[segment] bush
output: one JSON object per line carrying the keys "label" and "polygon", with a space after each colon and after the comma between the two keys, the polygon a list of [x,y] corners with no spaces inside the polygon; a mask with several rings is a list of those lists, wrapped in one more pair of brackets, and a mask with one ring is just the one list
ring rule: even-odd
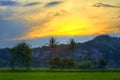
{"label": "bush", "polygon": [[49,63],[51,67],[52,68],[73,68],[74,66],[74,59],[69,57],[63,58],[58,57],[54,57],[53,59],[52,57],[52,61],[51,59]]}
{"label": "bush", "polygon": [[90,68],[91,68],[92,64],[92,62],[90,60],[86,60],[78,63],[78,67],[83,69]]}
{"label": "bush", "polygon": [[107,64],[107,62],[105,60],[101,59],[98,61],[98,64],[99,68],[105,68]]}

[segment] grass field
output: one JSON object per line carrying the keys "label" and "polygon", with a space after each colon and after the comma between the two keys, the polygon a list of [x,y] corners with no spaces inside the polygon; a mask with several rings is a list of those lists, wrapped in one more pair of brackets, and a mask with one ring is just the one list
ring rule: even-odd
{"label": "grass field", "polygon": [[120,73],[118,72],[0,72],[0,80],[120,80]]}

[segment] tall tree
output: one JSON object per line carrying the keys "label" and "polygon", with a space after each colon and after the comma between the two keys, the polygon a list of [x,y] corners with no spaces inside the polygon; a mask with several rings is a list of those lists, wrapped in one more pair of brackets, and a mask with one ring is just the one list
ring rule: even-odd
{"label": "tall tree", "polygon": [[9,50],[12,56],[10,60],[10,64],[12,68],[13,71],[15,68],[15,63],[17,58],[16,51],[16,47],[12,47],[14,48],[10,48]]}
{"label": "tall tree", "polygon": [[[15,58],[19,61],[24,65],[27,67],[28,70],[30,66],[32,61],[32,51],[29,45],[23,42],[21,43],[20,43],[11,49],[13,58],[15,55]],[[10,64],[13,64],[13,60],[12,63]]]}
{"label": "tall tree", "polygon": [[56,53],[56,47],[58,43],[56,39],[53,37],[52,36],[49,40],[49,41],[48,45],[51,50],[51,57],[50,55],[51,59],[53,57],[53,53]]}
{"label": "tall tree", "polygon": [[58,43],[54,37],[52,37],[49,39],[49,43],[48,44],[50,48],[55,48],[57,44]]}
{"label": "tall tree", "polygon": [[73,53],[75,48],[76,48],[76,43],[74,39],[70,39],[68,45],[69,45],[68,48],[71,52],[72,57],[73,57]]}
{"label": "tall tree", "polygon": [[27,68],[28,70],[30,66],[32,61],[32,51],[29,45],[23,42],[17,45],[18,49],[18,53],[20,58],[20,60],[24,66],[25,65]]}

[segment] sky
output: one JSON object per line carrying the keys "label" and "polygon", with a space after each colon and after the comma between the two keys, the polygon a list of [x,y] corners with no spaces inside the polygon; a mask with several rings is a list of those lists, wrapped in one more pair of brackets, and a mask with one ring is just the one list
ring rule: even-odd
{"label": "sky", "polygon": [[48,44],[48,39],[51,37],[55,37],[59,42],[60,43],[67,43],[67,42],[70,38],[74,38],[77,42],[84,42],[92,39],[96,36],[98,35],[107,34],[117,36],[120,34],[120,0],[0,0],[0,48],[11,47],[18,43],[22,41],[26,41],[28,43],[33,47],[36,47],[46,45],[47,42]]}

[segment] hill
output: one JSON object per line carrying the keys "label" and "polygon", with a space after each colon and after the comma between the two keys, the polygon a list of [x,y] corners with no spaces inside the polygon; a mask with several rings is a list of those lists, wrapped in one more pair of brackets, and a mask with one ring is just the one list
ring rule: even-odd
{"label": "hill", "polygon": [[[51,50],[49,47],[45,46],[44,46],[40,48],[33,48],[32,52],[33,58],[33,62],[32,66],[35,67],[48,67],[48,63],[52,56],[69,57],[73,57],[78,61],[85,60],[83,59],[90,58],[94,60],[103,59],[105,59],[107,62],[107,67],[113,68],[112,67],[116,68],[120,67],[120,38],[115,37],[111,37],[107,35],[101,35],[94,38],[94,39],[84,43],[77,43],[76,46],[77,46],[75,50],[72,53],[69,49],[68,51],[68,45],[60,44],[62,45],[57,45],[57,47],[56,48]],[[9,60],[11,56],[8,48],[4,48],[6,49],[0,49],[0,67],[9,67]],[[16,63],[16,66],[23,66],[19,63]]]}

